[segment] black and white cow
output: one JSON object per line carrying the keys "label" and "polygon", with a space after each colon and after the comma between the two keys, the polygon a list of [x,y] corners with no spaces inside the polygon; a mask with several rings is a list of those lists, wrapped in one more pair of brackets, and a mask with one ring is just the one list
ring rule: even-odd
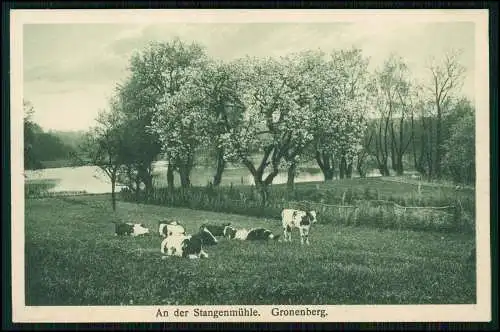
{"label": "black and white cow", "polygon": [[165,255],[161,258],[164,259],[170,256],[175,256],[192,259],[203,258],[208,258],[208,254],[203,249],[204,245],[208,245],[217,243],[217,241],[210,232],[205,228],[193,235],[175,234],[167,236],[161,243],[161,253]]}
{"label": "black and white cow", "polygon": [[222,224],[202,224],[204,225],[200,226],[200,230],[204,228],[205,228],[211,232],[213,236],[217,237],[218,236],[224,236],[224,230],[226,227],[231,226],[231,223],[226,223]]}
{"label": "black and white cow", "polygon": [[317,222],[317,215],[315,211],[304,211],[292,209],[284,209],[282,212],[282,223],[284,235],[284,241],[288,241],[291,242],[291,233],[294,228],[298,228],[301,238],[301,244],[305,243],[309,245],[309,234],[311,225]]}
{"label": "black and white cow", "polygon": [[249,230],[244,228],[240,229],[236,229],[235,227],[230,226],[226,226],[223,231],[223,235],[225,238],[232,239],[245,240],[248,234]]}
{"label": "black and white cow", "polygon": [[176,221],[168,221],[162,220],[164,221],[159,221],[158,225],[158,229],[159,235],[165,237],[176,234],[181,234],[185,235],[186,234],[185,229],[181,224]]}
{"label": "black and white cow", "polygon": [[264,228],[253,228],[249,230],[244,228],[242,229],[237,229],[233,227],[229,226],[224,229],[224,236],[230,239],[245,240],[253,241],[254,240],[270,240],[277,239],[280,235],[274,235],[272,231]]}
{"label": "black and white cow", "polygon": [[115,236],[122,235],[126,235],[137,236],[147,234],[149,233],[149,229],[143,224],[135,223],[131,223],[115,222]]}

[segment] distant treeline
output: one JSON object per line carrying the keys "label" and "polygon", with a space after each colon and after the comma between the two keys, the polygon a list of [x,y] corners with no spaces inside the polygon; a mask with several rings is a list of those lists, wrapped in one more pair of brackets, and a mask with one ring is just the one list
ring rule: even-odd
{"label": "distant treeline", "polygon": [[51,130],[46,133],[43,129],[31,119],[32,109],[31,105],[25,104],[24,132],[24,165],[25,169],[33,169],[59,167],[76,166],[83,163],[73,156],[80,154],[79,147],[84,137],[84,132],[78,131],[61,131]]}

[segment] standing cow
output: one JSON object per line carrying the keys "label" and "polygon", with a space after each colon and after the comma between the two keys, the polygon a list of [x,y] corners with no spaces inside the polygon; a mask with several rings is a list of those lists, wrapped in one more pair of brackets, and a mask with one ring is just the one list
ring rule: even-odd
{"label": "standing cow", "polygon": [[291,242],[291,233],[294,228],[298,228],[300,234],[301,240],[301,244],[305,244],[309,245],[309,234],[311,225],[317,222],[317,215],[315,211],[305,211],[293,209],[284,209],[281,214],[282,218],[282,223],[284,235],[284,241],[288,241]]}

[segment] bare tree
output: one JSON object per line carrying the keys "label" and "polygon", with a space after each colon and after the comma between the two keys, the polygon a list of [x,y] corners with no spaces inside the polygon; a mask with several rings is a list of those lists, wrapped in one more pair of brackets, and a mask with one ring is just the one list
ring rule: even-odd
{"label": "bare tree", "polygon": [[433,161],[434,176],[439,178],[441,175],[441,161],[443,154],[443,138],[442,131],[444,114],[449,106],[454,94],[461,86],[463,82],[463,76],[465,72],[465,68],[457,61],[461,51],[453,51],[445,55],[443,59],[439,62],[432,60],[428,67],[430,74],[430,80],[425,86],[426,90],[434,104],[434,109],[436,113],[436,148],[435,157]]}
{"label": "bare tree", "polygon": [[119,112],[114,109],[108,112],[101,112],[97,119],[98,125],[91,129],[88,134],[85,142],[82,147],[82,151],[91,164],[98,166],[106,175],[110,179],[111,185],[111,198],[113,211],[116,211],[116,186],[120,170],[124,164],[126,154],[125,141],[125,134]]}

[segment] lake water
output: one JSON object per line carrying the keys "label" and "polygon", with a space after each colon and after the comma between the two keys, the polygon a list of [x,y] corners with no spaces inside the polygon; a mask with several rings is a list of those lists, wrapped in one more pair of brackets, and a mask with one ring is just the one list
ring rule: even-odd
{"label": "lake water", "polygon": [[[26,180],[54,180],[57,184],[52,188],[48,191],[54,192],[73,191],[85,191],[88,193],[109,193],[111,190],[110,182],[106,175],[97,166],[82,166],[78,167],[73,167],[55,168],[36,170],[25,170]],[[253,179],[246,168],[227,168],[224,172],[221,185],[228,185],[232,184],[237,185],[243,184],[248,185],[254,184]],[[192,185],[203,186],[213,179],[213,170],[205,168],[195,168],[191,175]],[[323,174],[319,172],[300,172],[294,182],[308,182],[323,181]],[[166,185],[166,164],[163,162],[156,162],[153,171],[157,174],[156,185]],[[284,171],[276,177],[273,182],[275,184],[287,183],[287,175]],[[179,179],[176,173],[175,180],[176,187],[179,185]],[[118,192],[123,186],[117,185]],[[374,171],[372,176],[378,176]]]}

